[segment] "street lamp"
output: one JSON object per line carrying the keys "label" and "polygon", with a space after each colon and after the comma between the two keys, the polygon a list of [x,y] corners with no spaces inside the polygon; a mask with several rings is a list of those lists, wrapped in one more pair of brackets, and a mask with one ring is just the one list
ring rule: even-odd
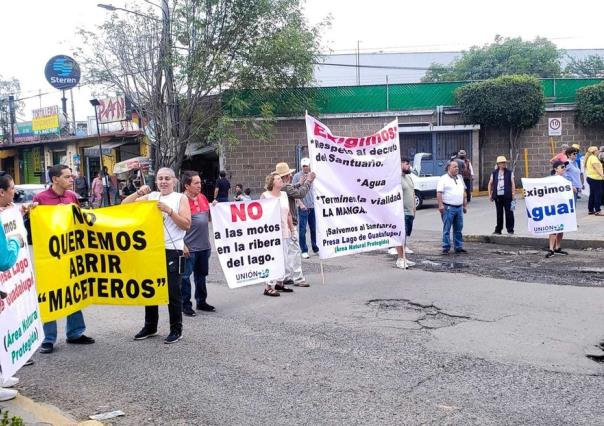
{"label": "street lamp", "polygon": [[100,105],[100,101],[97,98],[89,100],[90,104],[94,107],[95,111],[95,117],[97,132],[97,136],[99,147],[99,153],[100,171],[99,171],[103,184],[105,190],[104,192],[106,196],[106,205],[110,207],[111,203],[109,193],[109,186],[108,177],[105,176],[103,164],[102,143],[99,124],[98,107]]}
{"label": "street lamp", "polygon": [[115,12],[116,11],[122,11],[133,14],[138,16],[157,21],[157,22],[161,22],[162,20],[156,17],[151,16],[127,9],[119,7],[117,7],[111,4],[104,4],[98,3],[97,7],[105,9],[109,11]]}

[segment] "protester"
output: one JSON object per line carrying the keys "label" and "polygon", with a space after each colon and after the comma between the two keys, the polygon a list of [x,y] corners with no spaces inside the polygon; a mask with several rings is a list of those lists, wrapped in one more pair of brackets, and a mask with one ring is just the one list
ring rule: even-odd
{"label": "protester", "polygon": [[279,200],[281,222],[282,234],[282,245],[285,263],[285,276],[280,280],[267,282],[264,291],[264,295],[274,297],[280,296],[279,291],[284,292],[294,292],[291,288],[286,287],[284,283],[286,276],[291,276],[293,265],[288,255],[288,248],[291,243],[291,239],[293,235],[294,226],[288,198],[286,193],[283,191],[284,183],[281,177],[278,173],[274,172],[266,177],[265,182],[265,192],[261,194],[261,199],[269,199],[278,198]]}
{"label": "protester", "polygon": [[244,201],[248,201],[252,200],[251,195],[251,190],[250,188],[246,188],[242,197],[243,202]]}
{"label": "protester", "polygon": [[237,201],[243,201],[243,197],[244,193],[243,192],[243,188],[242,184],[236,184],[235,187],[235,195],[234,200]]}
{"label": "protester", "polygon": [[411,168],[409,159],[404,156],[401,160],[401,169],[402,171],[401,182],[403,197],[405,232],[406,237],[404,246],[397,246],[396,250],[398,257],[396,263],[396,268],[406,269],[415,265],[415,262],[406,259],[405,254],[411,254],[414,252],[407,247],[407,239],[411,236],[414,219],[416,211],[415,200],[415,193],[414,182],[411,176]]}
{"label": "protester", "polygon": [[[76,194],[68,189],[73,186],[73,180],[70,167],[64,165],[53,165],[49,171],[49,175],[51,182],[51,186],[46,190],[35,195],[32,202],[42,205],[48,205],[71,204],[79,205],[78,199]],[[67,316],[66,325],[66,329],[67,343],[74,344],[91,344],[96,343],[94,339],[86,336],[84,333],[86,328],[82,311],[78,311]],[[45,337],[41,345],[40,353],[45,354],[49,354],[53,352],[57,337],[57,326],[56,321],[52,321],[43,324]]]}
{"label": "protester", "polygon": [[515,220],[512,205],[515,201],[516,195],[516,190],[513,172],[507,168],[507,160],[505,156],[498,156],[496,160],[497,167],[492,173],[488,185],[489,200],[495,203],[496,209],[496,225],[494,234],[502,234],[505,211],[505,223],[508,234],[514,234],[514,226]]}
{"label": "protester", "polygon": [[[561,242],[563,238],[563,232],[555,233],[549,234],[549,249],[545,257],[549,258],[555,255],[568,255],[569,253],[561,249]],[[566,165],[569,162],[564,162],[560,160],[556,160],[552,165],[555,176],[564,176]]]}
{"label": "protester", "polygon": [[183,311],[183,315],[194,317],[197,313],[192,309],[191,296],[191,284],[190,275],[194,274],[195,288],[194,296],[196,301],[196,310],[212,312],[216,309],[206,302],[207,296],[206,278],[209,272],[209,261],[211,250],[209,235],[209,222],[210,218],[209,203],[206,197],[202,193],[202,186],[201,179],[198,173],[193,171],[186,171],[182,173],[181,183],[189,204],[191,215],[191,225],[184,236],[184,255],[186,259],[185,271],[182,277],[182,283],[181,290]]}
{"label": "protester", "polygon": [[[310,231],[311,241],[311,246],[314,253],[318,253],[319,249],[316,239],[316,222],[314,206],[314,192],[312,187],[302,199],[297,199],[296,202],[299,221],[299,239],[302,259],[309,259],[308,248],[306,238],[306,232],[307,224]],[[307,179],[310,172],[310,158],[303,158],[301,161],[302,170],[296,173],[293,177],[292,184],[296,186],[302,183]]]}
{"label": "protester", "polygon": [[[0,272],[7,271],[15,265],[20,248],[24,247],[24,241],[17,236],[7,239],[2,222],[0,220]],[[11,176],[4,172],[0,172],[0,210],[8,206],[12,203],[14,196],[14,182]],[[18,395],[18,391],[11,389],[6,389],[13,387],[18,383],[19,379],[15,377],[9,377],[7,378],[0,378],[0,401],[7,401],[13,399]],[[0,292],[0,297],[5,298],[7,293]]]}
{"label": "protester", "polygon": [[77,172],[74,181],[74,191],[82,198],[86,198],[88,197],[89,189],[87,180],[85,176],[84,176],[79,172]]}
{"label": "protester", "polygon": [[555,161],[561,161],[564,163],[568,161],[568,157],[566,155],[566,151],[570,146],[567,144],[563,144],[562,143],[560,152],[558,152],[555,156],[550,159],[550,163],[553,165]]}
{"label": "protester", "polygon": [[297,233],[298,222],[298,218],[295,200],[304,198],[307,193],[311,190],[312,183],[315,178],[315,173],[311,171],[305,181],[301,182],[297,185],[292,185],[292,175],[295,170],[290,169],[286,162],[277,163],[275,173],[281,177],[284,183],[283,191],[288,195],[289,208],[294,228],[291,237],[288,241],[287,248],[289,269],[290,273],[286,270],[285,284],[290,284],[301,287],[308,287],[310,286],[306,281],[302,272],[301,257],[301,250]]}
{"label": "protester", "polygon": [[229,180],[226,177],[226,173],[223,169],[219,174],[220,177],[216,180],[214,194],[214,199],[220,202],[229,202],[229,191],[231,187]]}
{"label": "protester", "polygon": [[463,181],[458,175],[459,169],[456,161],[450,161],[447,165],[447,173],[440,178],[437,184],[437,198],[439,206],[438,209],[441,215],[443,223],[442,252],[443,255],[448,255],[451,248],[450,237],[451,226],[453,228],[454,242],[454,249],[456,253],[468,253],[463,247],[463,238],[462,234],[463,226],[463,214],[467,212],[467,202],[465,185]]}
{"label": "protester", "polygon": [[571,182],[573,189],[574,197],[575,201],[577,200],[580,192],[582,188],[581,176],[581,172],[579,167],[577,167],[576,160],[578,152],[578,149],[571,147],[566,150],[566,154],[569,160],[566,166],[565,170],[564,177]]}
{"label": "protester", "polygon": [[598,158],[598,149],[595,145],[588,148],[585,159],[585,170],[586,180],[589,186],[588,215],[604,216],[601,211],[601,206],[602,194],[604,191],[604,174],[602,165]]}
{"label": "protester", "polygon": [[473,182],[475,177],[472,165],[468,158],[465,150],[460,150],[458,153],[458,158],[464,162],[464,167],[460,168],[460,172],[459,172],[462,176],[466,188],[466,192],[467,202],[470,203],[473,189]]}
{"label": "protester", "polygon": [[581,170],[582,162],[584,155],[581,151],[581,148],[579,144],[573,144],[571,147],[575,149],[576,149],[577,153],[575,163],[576,161],[576,167]]}
{"label": "protester", "polygon": [[93,208],[99,208],[102,204],[103,200],[104,190],[103,184],[99,171],[93,180],[90,191],[90,203]]}
{"label": "protester", "polygon": [[[181,275],[184,269],[183,261],[184,239],[186,232],[191,227],[191,212],[186,195],[175,192],[177,182],[173,169],[163,167],[159,169],[156,176],[156,184],[159,190],[154,192],[146,185],[141,186],[138,191],[125,198],[121,203],[130,203],[135,201],[158,200],[157,206],[161,210],[163,218],[164,237],[166,252],[166,263],[168,283],[170,333],[163,341],[167,344],[173,344],[182,338],[182,312]],[[145,306],[145,326],[135,335],[134,340],[142,340],[157,335],[159,312],[158,306]]]}

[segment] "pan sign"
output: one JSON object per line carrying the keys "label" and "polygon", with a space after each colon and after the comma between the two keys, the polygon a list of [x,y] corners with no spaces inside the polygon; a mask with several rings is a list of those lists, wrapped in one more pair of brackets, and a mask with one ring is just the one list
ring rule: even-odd
{"label": "pan sign", "polygon": [[45,69],[45,76],[47,80],[54,88],[62,90],[70,89],[76,86],[80,80],[80,68],[73,58],[65,55],[58,55],[50,59],[47,63]]}
{"label": "pan sign", "polygon": [[562,125],[561,118],[548,118],[548,136],[561,136],[562,134]]}

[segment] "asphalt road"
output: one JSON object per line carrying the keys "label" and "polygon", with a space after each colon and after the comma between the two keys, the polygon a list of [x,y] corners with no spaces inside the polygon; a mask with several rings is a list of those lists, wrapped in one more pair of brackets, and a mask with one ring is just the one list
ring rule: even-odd
{"label": "asphalt road", "polygon": [[36,400],[53,404],[80,420],[98,412],[121,410],[127,415],[115,420],[116,425],[167,424],[205,424],[209,425],[290,424],[604,424],[604,366],[585,358],[583,349],[604,335],[604,289],[500,280],[468,274],[395,269],[391,257],[376,253],[333,259],[325,263],[325,286],[321,282],[317,257],[304,262],[311,287],[273,298],[262,296],[260,285],[231,291],[225,285],[214,255],[208,301],[216,306],[218,312],[185,319],[183,340],[172,346],[163,345],[162,338],[168,333],[167,308],[161,308],[160,337],[138,342],[131,340],[144,321],[142,308],[95,306],[85,311],[89,334],[98,341],[90,347],[76,347],[59,342],[53,355],[36,355],[36,364],[20,371],[22,393]]}

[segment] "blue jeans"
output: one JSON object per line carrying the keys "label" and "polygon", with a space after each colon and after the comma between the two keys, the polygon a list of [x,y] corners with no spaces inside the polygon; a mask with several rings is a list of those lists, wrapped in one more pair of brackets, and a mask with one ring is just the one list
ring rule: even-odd
{"label": "blue jeans", "polygon": [[187,258],[185,271],[182,277],[182,281],[181,292],[183,309],[192,308],[191,295],[191,274],[193,274],[195,283],[195,299],[198,307],[204,305],[206,302],[207,297],[206,276],[208,275],[209,267],[209,258],[212,250],[206,250],[195,252],[190,252],[189,257]]}
{"label": "blue jeans", "polygon": [[457,249],[463,248],[463,239],[462,235],[463,223],[463,207],[461,206],[457,207],[445,205],[445,209],[442,215],[443,227],[443,232],[442,247],[444,251],[449,251],[451,247],[450,238],[450,233],[451,227],[453,227],[454,241],[454,248]]}
{"label": "blue jeans", "polygon": [[[83,334],[86,329],[83,315],[81,311],[76,312],[67,316],[66,323],[66,335],[68,339],[77,339]],[[45,336],[43,342],[44,343],[55,343],[57,339],[57,325],[56,321],[52,321],[43,324],[43,328]]]}
{"label": "blue jeans", "polygon": [[314,208],[308,208],[304,210],[299,208],[298,207],[299,219],[299,239],[301,251],[303,253],[308,253],[308,248],[306,240],[306,229],[307,223],[310,230],[312,250],[316,253],[319,251],[316,241],[316,222],[315,217]]}

